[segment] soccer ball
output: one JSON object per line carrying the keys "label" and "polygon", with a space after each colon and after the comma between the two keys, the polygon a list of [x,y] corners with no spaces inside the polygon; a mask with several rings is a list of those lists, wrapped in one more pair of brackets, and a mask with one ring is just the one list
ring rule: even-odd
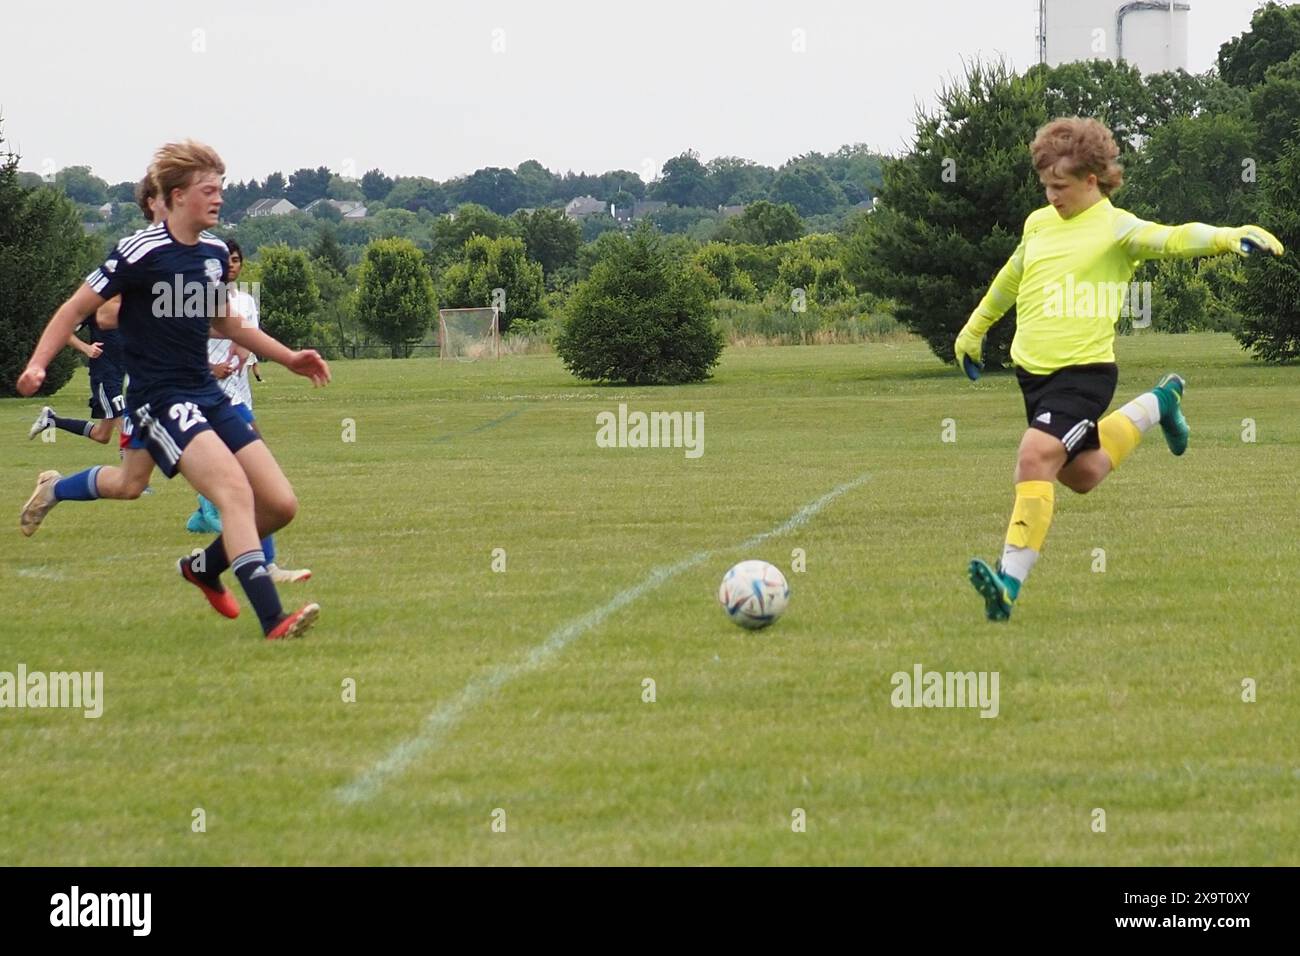
{"label": "soccer ball", "polygon": [[729,618],[739,626],[749,629],[763,628],[774,622],[786,609],[789,597],[789,586],[782,572],[772,564],[759,560],[746,560],[737,564],[727,571],[719,587],[718,598]]}

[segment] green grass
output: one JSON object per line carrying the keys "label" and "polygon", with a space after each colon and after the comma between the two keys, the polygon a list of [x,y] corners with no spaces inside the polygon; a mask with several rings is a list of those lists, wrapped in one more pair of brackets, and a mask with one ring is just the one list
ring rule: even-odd
{"label": "green grass", "polygon": [[[318,392],[276,367],[257,390],[259,421],[301,498],[300,518],[278,538],[284,566],[311,566],[315,578],[281,593],[322,603],[321,623],[303,642],[264,643],[249,609],[235,622],[219,618],[173,574],[172,561],[200,541],[182,530],[194,498],[179,478],[137,502],[61,503],[32,540],[18,535],[16,516],[39,470],[115,461],[115,452],[62,432],[53,446],[24,438],[39,401],[4,401],[0,482],[13,524],[0,539],[0,670],[103,670],[106,708],[98,721],[67,710],[0,710],[0,864],[1300,864],[1300,683],[1296,660],[1300,371],[1253,365],[1226,335],[1122,338],[1119,399],[1147,388],[1169,367],[1185,374],[1192,449],[1176,461],[1153,432],[1121,471],[1088,497],[1061,490],[1046,551],[1009,625],[988,624],[963,572],[969,557],[998,555],[1011,501],[1011,471],[1024,413],[1013,379],[1000,375],[971,386],[916,344],[727,350],[712,382],[664,390],[582,386],[548,354],[477,364],[378,361],[335,363],[335,384]],[[807,552],[787,616],[766,632],[746,633],[727,622],[713,596],[724,569],[742,557],[762,557],[788,569],[793,547]],[[640,410],[704,411],[706,453],[597,448],[595,415],[623,401]],[[924,668],[1000,672],[1000,713],[890,707],[892,673]],[[472,686],[456,723],[365,800],[347,805],[338,795]],[[552,634],[663,567],[709,549],[720,552],[670,578],[525,670],[518,666]],[[798,529],[744,554],[734,548],[842,483],[870,475]],[[52,403],[68,415],[86,408],[83,372]],[[1244,677],[1258,681],[1258,702],[1240,701]],[[807,833],[790,831],[793,808],[807,810]],[[1107,811],[1107,833],[1090,832],[1095,807]],[[505,548],[508,571],[492,573],[492,549]],[[957,443],[940,442],[945,418],[956,419]],[[202,807],[208,832],[191,833],[191,811]],[[656,680],[657,702],[642,703],[642,679]],[[1257,442],[1242,442],[1242,419],[1256,420]],[[344,679],[357,681],[357,703],[341,701]],[[1093,574],[1093,549],[1106,549],[1106,572]],[[491,831],[494,809],[506,810],[507,832]],[[356,442],[341,441],[346,418],[355,420]]]}

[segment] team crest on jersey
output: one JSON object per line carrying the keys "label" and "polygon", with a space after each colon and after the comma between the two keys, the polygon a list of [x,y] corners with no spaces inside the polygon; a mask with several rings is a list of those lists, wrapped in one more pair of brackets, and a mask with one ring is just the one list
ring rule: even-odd
{"label": "team crest on jersey", "polygon": [[204,261],[205,275],[210,282],[218,282],[222,279],[223,269],[220,259],[210,258]]}

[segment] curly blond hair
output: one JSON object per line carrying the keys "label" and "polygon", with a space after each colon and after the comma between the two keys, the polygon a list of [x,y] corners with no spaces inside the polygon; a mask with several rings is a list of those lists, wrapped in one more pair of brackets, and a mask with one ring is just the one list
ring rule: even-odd
{"label": "curly blond hair", "polygon": [[150,167],[149,174],[169,210],[172,206],[172,190],[184,189],[191,185],[196,174],[211,172],[224,176],[225,170],[224,162],[212,147],[192,140],[186,140],[180,143],[167,143],[158,150]]}
{"label": "curly blond hair", "polygon": [[1056,119],[1039,129],[1030,147],[1035,170],[1039,172],[1056,169],[1059,163],[1064,162],[1063,172],[1080,177],[1091,173],[1097,175],[1099,190],[1108,197],[1122,186],[1124,177],[1123,167],[1118,163],[1119,149],[1111,131],[1100,121],[1091,118],[1069,117]]}

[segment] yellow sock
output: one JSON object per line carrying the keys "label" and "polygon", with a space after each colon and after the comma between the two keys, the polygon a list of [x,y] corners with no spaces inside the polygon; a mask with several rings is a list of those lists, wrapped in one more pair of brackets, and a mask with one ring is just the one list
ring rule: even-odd
{"label": "yellow sock", "polygon": [[[1051,522],[1054,502],[1054,484],[1048,481],[1026,481],[1015,484],[1016,497],[1000,565],[1003,573],[1023,584],[1036,563]],[[1012,596],[1018,595],[1019,585]]]}
{"label": "yellow sock", "polygon": [[1102,419],[1098,425],[1100,445],[1110,459],[1113,469],[1118,469],[1121,463],[1138,445],[1143,434],[1129,417],[1121,411],[1116,411]]}
{"label": "yellow sock", "polygon": [[1034,480],[1020,482],[1015,485],[1016,497],[1006,539],[1007,547],[1040,551],[1051,523],[1054,504],[1054,487],[1051,481]]}

